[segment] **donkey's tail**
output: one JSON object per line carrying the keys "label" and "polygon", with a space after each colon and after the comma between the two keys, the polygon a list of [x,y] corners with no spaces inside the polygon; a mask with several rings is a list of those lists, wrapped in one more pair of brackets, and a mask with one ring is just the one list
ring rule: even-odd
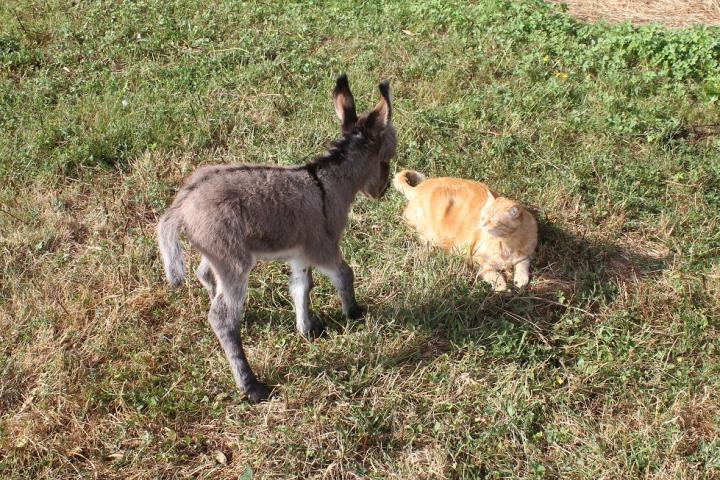
{"label": "donkey's tail", "polygon": [[411,199],[415,196],[414,188],[427,178],[424,175],[418,172],[410,170],[403,170],[395,175],[393,182],[395,189],[402,193],[407,199]]}
{"label": "donkey's tail", "polygon": [[164,265],[167,280],[172,287],[178,287],[183,283],[184,277],[184,266],[182,250],[179,240],[180,230],[182,223],[177,210],[172,208],[161,217],[157,227],[157,238]]}

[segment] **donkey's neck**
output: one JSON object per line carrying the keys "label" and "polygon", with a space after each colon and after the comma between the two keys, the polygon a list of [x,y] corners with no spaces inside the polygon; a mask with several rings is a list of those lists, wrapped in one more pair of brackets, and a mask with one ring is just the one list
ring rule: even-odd
{"label": "donkey's neck", "polygon": [[326,155],[316,160],[311,164],[316,170],[319,180],[323,183],[326,190],[331,191],[333,200],[349,207],[358,192],[365,183],[369,174],[368,158],[369,148],[366,140],[356,136],[346,136],[335,144]]}

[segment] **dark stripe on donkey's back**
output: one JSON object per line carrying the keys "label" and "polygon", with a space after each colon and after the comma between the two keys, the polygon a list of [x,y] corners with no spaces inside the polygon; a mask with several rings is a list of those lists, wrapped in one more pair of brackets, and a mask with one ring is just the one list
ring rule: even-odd
{"label": "dark stripe on donkey's back", "polygon": [[324,186],[317,173],[317,169],[318,165],[315,163],[310,163],[304,167],[320,191],[324,220],[325,229],[328,230],[328,221],[326,199],[327,194]]}

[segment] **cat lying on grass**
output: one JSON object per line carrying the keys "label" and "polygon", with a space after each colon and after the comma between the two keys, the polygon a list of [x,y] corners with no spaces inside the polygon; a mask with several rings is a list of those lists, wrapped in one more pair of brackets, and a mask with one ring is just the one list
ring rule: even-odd
{"label": "cat lying on grass", "polygon": [[416,229],[422,238],[430,244],[447,250],[462,249],[481,267],[478,274],[497,291],[506,291],[508,287],[502,272],[514,270],[513,280],[518,288],[525,287],[529,281],[530,258],[537,244],[537,223],[533,215],[517,202],[495,194],[485,184],[471,180],[445,177],[427,179],[419,172],[403,170],[394,177],[393,186],[409,200],[404,212],[404,217],[410,226]]}

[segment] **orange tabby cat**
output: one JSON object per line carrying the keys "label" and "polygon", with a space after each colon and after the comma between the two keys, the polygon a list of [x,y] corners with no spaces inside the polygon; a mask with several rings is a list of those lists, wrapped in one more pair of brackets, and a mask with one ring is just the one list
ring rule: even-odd
{"label": "orange tabby cat", "polygon": [[479,275],[497,291],[507,291],[507,284],[501,272],[514,268],[514,282],[519,287],[525,287],[529,281],[530,257],[537,245],[537,223],[534,217],[519,203],[493,193],[485,184],[471,180],[443,177],[425,180],[424,176],[418,172],[403,170],[394,177],[394,186],[409,200],[404,212],[405,219],[429,243],[449,250],[455,248],[464,248],[480,266]]}

